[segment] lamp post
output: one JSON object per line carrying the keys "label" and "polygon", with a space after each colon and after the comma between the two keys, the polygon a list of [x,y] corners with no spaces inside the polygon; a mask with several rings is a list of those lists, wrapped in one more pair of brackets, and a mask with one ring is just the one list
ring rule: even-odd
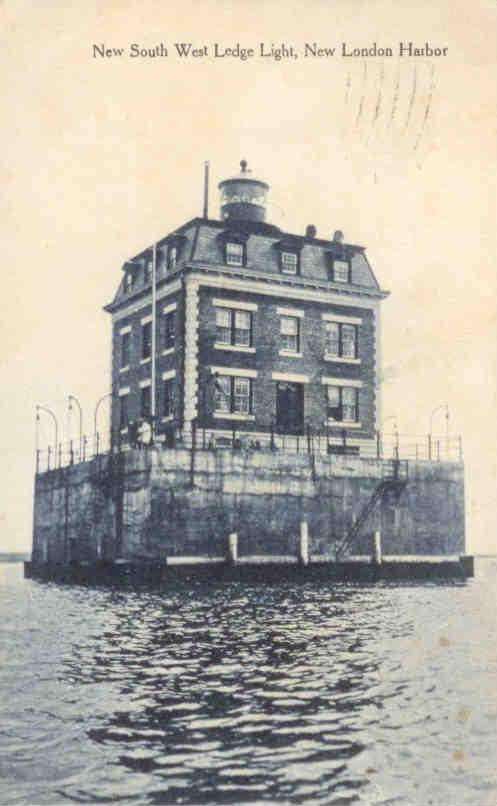
{"label": "lamp post", "polygon": [[98,412],[100,405],[105,399],[110,398],[112,397],[112,393],[108,393],[104,395],[97,401],[94,412],[94,435],[96,438],[97,430],[97,418]]}
{"label": "lamp post", "polygon": [[39,412],[42,411],[48,414],[52,419],[54,424],[55,432],[55,449],[54,454],[57,455],[58,437],[58,422],[56,417],[53,411],[49,408],[43,405],[37,404],[36,407],[36,437],[37,449],[38,447],[38,424],[40,420]]}
{"label": "lamp post", "polygon": [[69,412],[73,411],[72,410],[72,402],[76,403],[79,411],[79,452],[80,462],[82,459],[82,421],[83,417],[82,413],[82,409],[78,398],[73,395],[68,395],[68,404]]}
{"label": "lamp post", "polygon": [[440,411],[445,410],[446,430],[447,449],[448,451],[449,439],[449,409],[448,404],[441,404],[433,409],[430,416],[430,422],[428,439],[429,451],[429,458],[431,461],[432,455],[432,424],[434,415]]}

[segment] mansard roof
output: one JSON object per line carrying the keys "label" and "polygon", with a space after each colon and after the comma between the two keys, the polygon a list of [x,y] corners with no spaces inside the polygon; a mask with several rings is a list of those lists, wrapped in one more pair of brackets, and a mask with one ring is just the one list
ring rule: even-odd
{"label": "mansard roof", "polygon": [[[211,266],[217,270],[225,268],[223,245],[231,236],[246,243],[247,254],[246,265],[235,269],[230,266],[230,271],[280,282],[289,279],[282,277],[280,266],[280,251],[295,251],[299,253],[299,276],[291,278],[293,285],[310,281],[323,288],[345,293],[365,293],[382,299],[389,293],[382,290],[366,257],[364,246],[284,232],[274,225],[255,221],[223,221],[198,217],[192,219],[162,238],[157,243],[157,283],[164,282],[173,275],[182,273],[183,269],[201,268],[205,270]],[[124,275],[113,300],[105,309],[111,312],[123,302],[148,292],[150,281],[146,271],[146,263],[152,257],[152,245],[123,263],[123,272],[135,274],[132,288],[126,289]],[[347,287],[330,279],[330,267],[336,259],[349,261],[351,268],[351,280]],[[172,246],[177,247],[177,261],[173,269],[168,264],[167,250]]]}

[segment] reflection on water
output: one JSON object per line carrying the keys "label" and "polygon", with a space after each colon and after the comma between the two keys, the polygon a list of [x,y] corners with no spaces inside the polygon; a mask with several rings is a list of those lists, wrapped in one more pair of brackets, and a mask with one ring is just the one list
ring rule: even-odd
{"label": "reflection on water", "polygon": [[19,569],[1,565],[3,659],[0,682],[4,696],[1,708],[0,803],[106,802],[208,804],[283,803],[444,805],[489,804],[495,801],[496,672],[495,565],[489,562],[477,580],[458,585],[376,586],[329,585],[183,584],[161,592],[74,588],[21,580]]}

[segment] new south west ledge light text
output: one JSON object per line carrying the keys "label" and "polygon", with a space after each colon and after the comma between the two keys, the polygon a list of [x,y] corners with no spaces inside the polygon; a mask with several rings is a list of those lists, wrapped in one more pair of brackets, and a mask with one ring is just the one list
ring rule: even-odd
{"label": "new south west ledge light text", "polygon": [[417,43],[410,41],[402,41],[393,46],[384,46],[374,42],[365,46],[358,46],[343,42],[337,45],[329,45],[317,42],[306,42],[298,46],[290,43],[270,43],[260,42],[252,46],[246,46],[237,41],[229,45],[216,42],[212,43],[176,42],[169,45],[162,41],[158,44],[151,46],[134,43],[117,47],[102,43],[92,43],[91,48],[92,58],[100,60],[121,59],[136,59],[173,58],[186,61],[208,59],[231,61],[232,60],[247,61],[253,59],[264,59],[276,61],[289,60],[301,58],[310,59],[397,57],[402,58],[422,58],[445,57],[448,53],[448,46],[433,43],[428,41]]}

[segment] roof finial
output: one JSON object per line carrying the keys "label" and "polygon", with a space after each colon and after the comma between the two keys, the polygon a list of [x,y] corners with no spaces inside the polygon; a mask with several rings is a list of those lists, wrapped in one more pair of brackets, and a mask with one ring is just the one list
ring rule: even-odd
{"label": "roof finial", "polygon": [[242,173],[246,172],[247,166],[247,161],[243,159],[243,160],[240,161],[240,165]]}

